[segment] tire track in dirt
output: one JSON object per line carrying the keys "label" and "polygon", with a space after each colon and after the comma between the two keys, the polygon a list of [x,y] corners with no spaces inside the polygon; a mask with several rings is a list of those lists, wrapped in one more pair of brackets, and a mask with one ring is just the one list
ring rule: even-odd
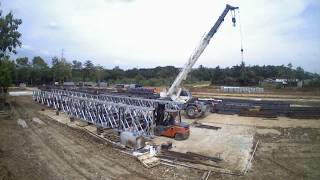
{"label": "tire track in dirt", "polygon": [[45,137],[40,135],[34,130],[36,129],[30,120],[29,115],[25,109],[20,104],[13,102],[14,110],[15,113],[17,117],[25,119],[25,121],[29,124],[29,128],[25,130],[27,135],[31,141],[30,143],[35,144],[38,148],[35,150],[40,160],[44,162],[46,166],[49,170],[49,172],[54,172],[55,176],[63,175],[67,174],[71,177],[69,178],[82,179],[88,179],[88,177],[83,174],[76,169],[74,168],[57,153],[50,148],[51,147],[46,144],[48,143],[41,138]]}
{"label": "tire track in dirt", "polygon": [[[149,169],[145,167],[134,157],[126,155],[116,150],[105,142],[80,129],[67,126],[47,116],[40,113],[40,111],[50,109],[45,106],[32,101],[31,96],[20,96],[19,98],[13,97],[9,99],[15,112],[15,117],[9,118],[12,123],[0,125],[0,129],[8,134],[0,132],[0,140],[9,136],[10,140],[4,141],[3,144],[7,147],[14,147],[17,158],[10,155],[5,160],[10,171],[19,179],[33,180],[36,179],[122,179],[138,179],[168,179],[172,180],[179,179],[198,179],[202,176],[203,172],[198,170],[180,167],[159,166]],[[16,123],[17,117],[25,120],[29,127],[24,129]],[[47,153],[43,146],[48,148],[61,160],[58,164],[53,157]],[[34,117],[38,118],[45,124],[37,123],[32,120]],[[77,171],[84,172],[87,177],[81,176]],[[32,155],[32,158],[24,157],[26,155]],[[14,127],[13,133],[8,133]],[[13,142],[11,141],[18,141],[19,143]]]}
{"label": "tire track in dirt", "polygon": [[[98,166],[97,164],[100,160],[96,158],[90,157],[91,155],[86,149],[81,146],[76,144],[72,141],[70,139],[66,139],[63,135],[59,134],[59,132],[55,132],[55,130],[51,128],[42,128],[42,130],[39,129],[35,130],[40,132],[36,132],[43,135],[49,135],[42,137],[45,141],[48,146],[52,149],[63,159],[82,175],[86,175],[86,177],[92,179],[96,179],[97,170],[100,170],[102,166]],[[116,170],[112,168],[108,169],[107,168],[103,168],[105,171],[98,174],[107,174],[112,178],[116,178],[116,176],[112,176]],[[109,163],[103,164],[107,167],[111,167],[115,164],[110,161],[105,161]],[[63,149],[59,148],[63,146]]]}
{"label": "tire track in dirt", "polygon": [[86,148],[79,143],[71,139],[75,137],[58,128],[53,128],[57,125],[44,118],[41,119],[46,125],[40,125],[31,121],[30,114],[34,116],[38,114],[37,112],[30,112],[24,108],[25,105],[17,103],[12,104],[17,107],[17,113],[19,117],[24,117],[30,127],[27,131],[33,142],[37,142],[40,149],[38,153],[42,160],[46,161],[51,171],[58,171],[58,174],[66,175],[74,179],[100,179],[107,174],[107,178],[116,179],[126,179],[129,177],[133,179],[148,179],[146,176],[135,171],[131,171],[131,168],[125,167],[118,163],[112,158],[104,154],[97,155],[96,153],[88,152],[87,147]]}
{"label": "tire track in dirt", "polygon": [[[56,122],[49,120],[45,122],[49,124],[46,128],[42,128],[43,134],[47,133],[49,138],[51,138],[49,142],[52,142],[52,147],[55,148],[54,144],[60,144],[59,147],[64,147],[63,151],[60,149],[55,149],[62,152],[60,153],[65,155],[63,156],[69,160],[67,161],[73,161],[79,169],[85,169],[89,172],[98,171],[96,170],[101,170],[100,174],[109,174],[113,178],[118,179],[122,176],[126,176],[130,175],[130,179],[136,176],[135,174],[146,179],[149,179],[142,174],[129,167],[126,167],[117,162],[115,157],[110,156],[110,154],[104,152],[97,149],[95,153],[91,146],[86,143],[81,143],[87,141],[86,139],[84,140],[74,141],[75,137],[71,133],[71,135],[65,131],[60,130],[60,128],[52,128],[57,126]],[[111,152],[116,156],[121,156],[119,153]],[[68,129],[68,131],[72,131],[72,129]],[[84,160],[83,156],[87,157]],[[106,146],[104,143],[102,146]]]}

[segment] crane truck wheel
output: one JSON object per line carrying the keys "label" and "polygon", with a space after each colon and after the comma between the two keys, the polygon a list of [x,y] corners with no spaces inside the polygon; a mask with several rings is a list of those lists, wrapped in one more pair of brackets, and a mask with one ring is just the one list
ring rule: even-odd
{"label": "crane truck wheel", "polygon": [[192,119],[196,118],[197,111],[197,107],[193,106],[188,106],[185,111],[188,118]]}

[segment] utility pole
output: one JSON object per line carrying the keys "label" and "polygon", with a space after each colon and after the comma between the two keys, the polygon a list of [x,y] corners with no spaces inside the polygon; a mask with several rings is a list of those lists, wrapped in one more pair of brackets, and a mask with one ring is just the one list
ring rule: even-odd
{"label": "utility pole", "polygon": [[61,59],[65,58],[64,57],[64,48],[62,48],[61,51]]}

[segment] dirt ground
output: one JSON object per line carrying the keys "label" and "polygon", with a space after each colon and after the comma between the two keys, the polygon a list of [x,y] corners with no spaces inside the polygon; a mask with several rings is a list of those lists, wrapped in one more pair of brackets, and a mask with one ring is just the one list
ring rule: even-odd
{"label": "dirt ground", "polygon": [[[201,179],[204,171],[178,167],[171,167],[162,165],[148,170],[133,157],[126,155],[117,151],[108,145],[80,130],[69,127],[51,119],[38,112],[45,107],[32,101],[30,96],[21,96],[19,97],[11,97],[12,117],[0,116],[0,179],[99,179]],[[238,176],[212,173],[208,179],[320,179],[320,120],[300,120],[280,119],[268,120],[261,118],[249,118],[234,116],[212,114],[198,121],[209,125],[228,127],[230,131],[234,127],[243,127],[255,130],[254,142],[260,142],[248,173],[243,176]],[[202,131],[204,137],[207,131]]]}
{"label": "dirt ground", "polygon": [[[254,138],[255,128],[251,127],[239,126],[232,126],[219,124],[218,127],[221,127],[221,129],[216,130],[200,128],[192,126],[190,128],[191,133],[188,139],[183,141],[178,141],[164,137],[156,137],[153,141],[157,144],[166,143],[164,142],[171,141],[173,144],[173,148],[170,150],[184,153],[189,152],[196,153],[207,156],[212,157],[218,157],[224,160],[218,165],[225,170],[232,172],[237,174],[243,172],[246,167],[250,164],[249,161],[251,154],[250,154],[254,145]],[[214,125],[208,123],[205,125]]]}
{"label": "dirt ground", "polygon": [[61,124],[38,113],[44,107],[31,101],[31,96],[12,97],[11,102],[13,113],[13,117],[1,117],[0,122],[0,179],[26,179],[30,180],[43,179],[199,179],[203,172],[201,171],[191,171],[185,168],[176,168],[164,166],[156,167],[152,169],[147,169],[134,158],[116,151],[111,147],[89,135],[85,132],[62,125]]}
{"label": "dirt ground", "polygon": [[[243,117],[235,115],[229,115],[211,114],[206,117],[197,121],[204,124],[218,126],[248,127],[254,128],[256,132],[255,133],[254,141],[259,143],[251,168],[245,176],[238,177],[237,179],[320,179],[320,119],[311,119],[307,120],[293,119],[281,117],[273,119],[260,118],[254,117]],[[230,176],[220,175],[214,176],[219,179],[227,179],[231,178]]]}

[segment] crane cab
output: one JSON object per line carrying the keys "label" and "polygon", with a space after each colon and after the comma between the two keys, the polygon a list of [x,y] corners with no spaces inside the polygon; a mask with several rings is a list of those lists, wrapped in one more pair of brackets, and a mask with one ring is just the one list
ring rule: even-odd
{"label": "crane cab", "polygon": [[161,92],[160,93],[160,97],[163,98],[169,98],[173,101],[177,102],[186,103],[192,99],[193,98],[191,92],[186,89],[178,88],[180,89],[176,92],[170,95],[167,94],[166,90],[165,90]]}
{"label": "crane cab", "polygon": [[178,94],[178,99],[180,99],[180,101],[187,102],[192,99],[192,95],[189,90],[183,89],[185,90],[181,90],[179,96]]}

